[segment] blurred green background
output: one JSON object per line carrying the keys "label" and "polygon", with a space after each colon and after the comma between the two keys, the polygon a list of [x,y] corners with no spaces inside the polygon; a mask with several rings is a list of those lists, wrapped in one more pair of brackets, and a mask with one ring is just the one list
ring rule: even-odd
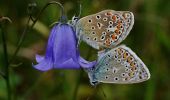
{"label": "blurred green background", "polygon": [[[90,14],[96,13],[103,10],[108,9],[123,11],[127,10],[133,12],[135,17],[135,23],[133,28],[129,35],[122,44],[126,44],[128,46],[140,57],[150,70],[151,76],[150,80],[142,83],[136,84],[127,85],[111,84],[101,84],[96,87],[92,87],[89,82],[88,76],[84,71],[80,70],[53,70],[43,73],[37,70],[32,67],[32,62],[36,62],[34,57],[36,53],[44,54],[45,49],[49,33],[50,28],[49,26],[54,22],[58,20],[59,16],[59,8],[54,5],[50,6],[45,10],[40,18],[32,30],[28,32],[21,48],[17,56],[10,67],[10,75],[12,90],[12,96],[13,100],[82,100],[170,100],[170,30],[170,0],[80,0],[82,1],[74,0],[57,0],[62,3],[69,19],[73,16],[78,14],[79,10],[79,1],[82,5],[82,12],[81,17],[86,16]],[[12,24],[6,24],[5,28],[8,48],[8,55],[10,59],[12,55],[17,46],[18,41],[25,26],[28,18],[27,7],[28,3],[32,2],[36,2],[37,6],[32,16],[36,16],[40,10],[49,0],[0,0],[0,15],[9,17],[12,21]],[[87,59],[92,60],[96,59],[96,53],[97,51],[93,49],[85,43],[81,43],[80,48],[81,55]],[[0,100],[6,100],[6,87],[4,79],[0,76]],[[4,68],[4,55],[2,45],[2,38],[0,38],[0,68],[3,72]]]}

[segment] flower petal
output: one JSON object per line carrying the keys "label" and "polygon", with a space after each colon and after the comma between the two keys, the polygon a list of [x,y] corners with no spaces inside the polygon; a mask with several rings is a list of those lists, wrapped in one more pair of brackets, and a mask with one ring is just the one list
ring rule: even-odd
{"label": "flower petal", "polygon": [[80,66],[77,62],[73,61],[72,57],[71,59],[69,59],[62,63],[57,65],[56,68],[58,68],[61,69],[59,68],[64,69],[79,69],[80,67]]}
{"label": "flower petal", "polygon": [[50,35],[48,41],[46,53],[44,58],[44,56],[36,55],[36,61],[40,64],[34,65],[33,66],[37,69],[42,71],[46,71],[49,70],[53,68],[64,69],[78,69],[80,68],[80,64],[83,68],[88,68],[93,67],[96,63],[96,61],[91,62],[87,61],[81,57],[80,58],[79,52],[77,48],[77,40],[75,34],[75,30],[74,32],[73,27],[68,24],[65,24],[57,23],[52,29],[50,33]]}
{"label": "flower petal", "polygon": [[43,59],[45,60],[42,60],[39,64],[35,65],[33,65],[33,67],[39,70],[43,71],[47,71],[51,69],[52,69],[53,65],[53,63],[49,60]]}
{"label": "flower petal", "polygon": [[[74,69],[75,67],[77,70],[78,66],[80,68],[77,57],[76,54],[77,56],[76,40],[75,32],[74,31],[72,27],[73,26],[71,26],[67,24],[60,24],[59,29],[58,28],[57,33],[55,39],[55,44],[53,49],[54,53],[54,60],[55,68],[70,68]],[[74,66],[69,66],[71,65],[76,65]],[[63,66],[59,66],[61,65],[63,64]],[[66,65],[67,64],[69,65]]]}
{"label": "flower petal", "polygon": [[37,54],[36,53],[36,57],[35,57],[37,62],[40,63],[44,58],[45,57]]}
{"label": "flower petal", "polygon": [[87,61],[80,56],[79,55],[79,59],[77,60],[79,60],[79,64],[84,68],[90,68],[94,66],[95,66],[96,62],[97,61],[93,61],[91,62]]}

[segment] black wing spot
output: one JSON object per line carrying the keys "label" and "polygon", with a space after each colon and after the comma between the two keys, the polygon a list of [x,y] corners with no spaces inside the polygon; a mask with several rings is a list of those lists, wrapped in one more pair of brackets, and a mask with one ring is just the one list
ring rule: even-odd
{"label": "black wing spot", "polygon": [[107,21],[107,20],[106,16],[104,19],[103,17],[103,21]]}
{"label": "black wing spot", "polygon": [[92,34],[95,35],[97,33],[93,31]]}
{"label": "black wing spot", "polygon": [[97,38],[95,36],[94,40],[97,41]]}
{"label": "black wing spot", "polygon": [[102,35],[101,38],[101,40],[104,40],[105,38],[106,37]]}
{"label": "black wing spot", "polygon": [[106,70],[109,71],[108,67]]}
{"label": "black wing spot", "polygon": [[101,23],[97,23],[98,27],[101,27]]}
{"label": "black wing spot", "polygon": [[125,73],[122,73],[123,78],[125,75]]}
{"label": "black wing spot", "polygon": [[106,32],[102,32],[103,35],[106,35]]}
{"label": "black wing spot", "polygon": [[93,30],[96,28],[93,26],[90,28]]}
{"label": "black wing spot", "polygon": [[111,21],[109,21],[109,24],[113,24],[113,22]]}
{"label": "black wing spot", "polygon": [[90,23],[93,21],[91,19],[87,21]]}
{"label": "black wing spot", "polygon": [[100,19],[101,17],[102,16],[98,15],[97,14],[96,19]]}
{"label": "black wing spot", "polygon": [[118,81],[120,79],[117,77],[115,77],[114,80]]}

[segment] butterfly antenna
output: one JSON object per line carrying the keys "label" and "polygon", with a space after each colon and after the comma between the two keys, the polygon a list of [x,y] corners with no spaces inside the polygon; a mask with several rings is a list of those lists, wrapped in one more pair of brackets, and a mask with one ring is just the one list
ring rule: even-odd
{"label": "butterfly antenna", "polygon": [[78,18],[80,18],[81,14],[82,6],[80,2],[79,9],[79,13]]}

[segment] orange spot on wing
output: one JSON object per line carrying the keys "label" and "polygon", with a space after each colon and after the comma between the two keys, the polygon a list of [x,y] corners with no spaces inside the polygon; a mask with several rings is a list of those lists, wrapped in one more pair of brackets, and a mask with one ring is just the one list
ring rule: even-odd
{"label": "orange spot on wing", "polygon": [[111,35],[112,40],[118,39],[116,38],[118,37],[114,34]]}
{"label": "orange spot on wing", "polygon": [[131,67],[136,67],[135,64],[135,62],[133,60],[130,64]]}
{"label": "orange spot on wing", "polygon": [[117,23],[120,24],[123,22],[120,20],[118,20]]}
{"label": "orange spot on wing", "polygon": [[128,53],[126,52],[124,52],[123,57],[123,58],[127,58],[128,57]]}
{"label": "orange spot on wing", "polygon": [[118,24],[117,27],[119,30],[121,28],[121,24]]}
{"label": "orange spot on wing", "polygon": [[137,68],[135,66],[130,69],[133,71],[135,71]]}
{"label": "orange spot on wing", "polygon": [[115,22],[117,18],[116,17],[114,14],[112,17],[113,22],[114,21]]}
{"label": "orange spot on wing", "polygon": [[111,12],[107,12],[106,14],[107,16],[111,16],[113,14]]}
{"label": "orange spot on wing", "polygon": [[121,54],[121,50],[119,48],[118,50],[118,54],[120,55]]}
{"label": "orange spot on wing", "polygon": [[134,75],[134,72],[130,72],[129,75],[131,77],[135,76]]}
{"label": "orange spot on wing", "polygon": [[132,59],[134,59],[130,56],[127,58],[128,62],[132,62]]}
{"label": "orange spot on wing", "polygon": [[119,30],[117,28],[115,31],[116,34],[119,34]]}
{"label": "orange spot on wing", "polygon": [[106,46],[110,46],[111,42],[110,44],[110,38],[107,38],[106,41]]}

